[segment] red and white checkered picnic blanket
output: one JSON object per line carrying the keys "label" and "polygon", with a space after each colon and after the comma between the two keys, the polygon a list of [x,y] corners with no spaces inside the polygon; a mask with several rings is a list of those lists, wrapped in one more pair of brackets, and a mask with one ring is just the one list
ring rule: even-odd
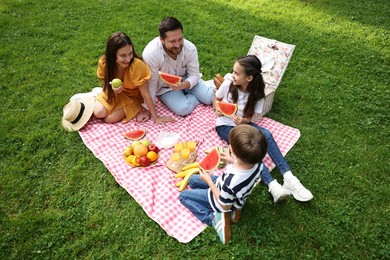
{"label": "red and white checkered picnic blanket", "polygon": [[[138,202],[149,217],[155,221],[171,236],[184,243],[189,242],[204,230],[206,226],[195,217],[178,201],[179,191],[175,185],[176,181],[173,177],[173,173],[165,166],[172,153],[172,149],[161,149],[157,163],[145,168],[133,168],[124,161],[123,154],[123,148],[132,142],[124,138],[123,134],[136,129],[145,129],[147,132],[144,138],[155,142],[160,131],[169,132],[175,132],[180,134],[180,140],[186,141],[193,140],[200,142],[197,148],[198,155],[197,162],[205,156],[204,151],[210,147],[226,145],[218,136],[215,130],[215,114],[211,106],[199,105],[190,115],[183,117],[175,115],[157,100],[156,108],[159,115],[169,115],[176,118],[177,122],[157,125],[150,120],[144,123],[138,123],[133,120],[125,124],[120,123],[108,124],[98,119],[92,118],[89,122],[79,133],[86,146],[91,150],[96,157],[100,159],[121,186]],[[268,118],[262,118],[257,124],[270,130],[284,155],[291,149],[300,136],[299,130],[282,124]],[[267,155],[263,162],[271,169],[275,167],[273,162]],[[220,169],[213,174],[222,174]]]}

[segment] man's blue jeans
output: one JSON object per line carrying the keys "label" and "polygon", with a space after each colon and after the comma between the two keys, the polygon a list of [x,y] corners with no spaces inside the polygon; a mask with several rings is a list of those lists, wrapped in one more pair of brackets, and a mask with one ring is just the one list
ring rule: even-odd
{"label": "man's blue jeans", "polygon": [[[268,148],[267,151],[269,155],[279,170],[282,175],[291,169],[290,168],[286,160],[285,160],[270,131],[251,122],[249,124],[253,126],[263,133],[267,141]],[[221,139],[222,139],[229,143],[229,134],[233,126],[217,126],[216,130]],[[268,187],[269,183],[274,180],[266,166],[261,173],[261,179],[264,184]]]}
{"label": "man's blue jeans", "polygon": [[[209,186],[204,181],[200,179],[200,175],[195,173],[189,180],[189,185],[191,188],[191,190],[185,190],[180,193],[179,198],[180,202],[187,208],[202,222],[210,226],[214,217],[214,212],[209,202],[208,197],[208,190]],[[210,176],[214,183],[218,176],[210,175]]]}
{"label": "man's blue jeans", "polygon": [[170,91],[159,96],[158,97],[169,109],[180,116],[184,116],[190,114],[201,102],[207,105],[211,105],[213,101],[213,88],[207,86],[203,80],[199,80],[198,84],[191,89],[180,90],[176,91]]}

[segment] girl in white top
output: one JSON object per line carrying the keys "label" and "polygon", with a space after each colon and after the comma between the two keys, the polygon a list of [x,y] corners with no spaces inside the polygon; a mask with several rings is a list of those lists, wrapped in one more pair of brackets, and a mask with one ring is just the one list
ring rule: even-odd
{"label": "girl in white top", "polygon": [[270,131],[251,122],[252,118],[255,113],[261,113],[265,95],[264,91],[265,85],[262,75],[260,60],[254,55],[247,55],[249,56],[239,57],[234,64],[233,69],[233,74],[224,81],[216,93],[216,100],[226,102],[238,104],[238,109],[236,114],[230,117],[220,115],[216,121],[216,130],[219,136],[228,143],[229,141],[229,133],[234,126],[242,124],[249,124],[255,127],[264,134],[267,140],[268,149],[267,152],[283,176],[284,180],[283,188],[276,180],[274,180],[265,166],[261,174],[261,178],[273,196],[275,202],[282,200],[291,194],[299,201],[310,201],[313,197],[312,193],[304,187],[296,177],[292,174],[289,166],[276,143]]}

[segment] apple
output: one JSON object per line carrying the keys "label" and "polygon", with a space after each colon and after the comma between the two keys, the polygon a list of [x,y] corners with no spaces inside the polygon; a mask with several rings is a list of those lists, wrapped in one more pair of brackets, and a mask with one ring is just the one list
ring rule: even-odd
{"label": "apple", "polygon": [[152,143],[149,141],[150,140],[144,139],[140,142],[147,147]]}
{"label": "apple", "polygon": [[157,153],[161,150],[154,144],[152,143],[148,146],[148,150],[151,151],[153,151]]}
{"label": "apple", "polygon": [[121,80],[117,78],[116,78],[112,80],[111,85],[113,88],[117,88],[119,87],[123,84]]}
{"label": "apple", "polygon": [[144,167],[149,166],[151,162],[149,158],[146,156],[141,156],[139,160],[140,165]]}

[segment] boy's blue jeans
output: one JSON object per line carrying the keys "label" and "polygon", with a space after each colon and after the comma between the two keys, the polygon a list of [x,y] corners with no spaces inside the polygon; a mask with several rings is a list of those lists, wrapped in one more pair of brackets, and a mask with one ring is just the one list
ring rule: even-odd
{"label": "boy's blue jeans", "polygon": [[[179,197],[179,201],[187,208],[202,222],[206,224],[211,226],[214,215],[214,211],[211,206],[208,199],[208,190],[209,186],[204,181],[200,179],[200,174],[196,174],[190,177],[189,184],[192,190],[185,190],[180,193]],[[210,176],[214,183],[218,176],[210,175]]]}
{"label": "boy's blue jeans", "polygon": [[213,88],[206,85],[204,81],[200,79],[197,85],[196,85],[191,89],[180,90],[174,91],[170,91],[159,96],[158,97],[170,110],[179,115],[184,116],[190,114],[201,102],[207,105],[211,105],[213,101]]}
{"label": "boy's blue jeans", "polygon": [[[290,168],[286,160],[285,160],[270,131],[251,122],[249,124],[253,126],[263,133],[266,138],[268,147],[267,151],[269,155],[279,170],[282,175],[291,169]],[[222,139],[229,143],[229,134],[233,126],[217,126],[216,130],[221,139]],[[264,166],[263,170],[261,173],[261,179],[264,184],[268,187],[269,183],[274,180],[270,173],[268,169]]]}

